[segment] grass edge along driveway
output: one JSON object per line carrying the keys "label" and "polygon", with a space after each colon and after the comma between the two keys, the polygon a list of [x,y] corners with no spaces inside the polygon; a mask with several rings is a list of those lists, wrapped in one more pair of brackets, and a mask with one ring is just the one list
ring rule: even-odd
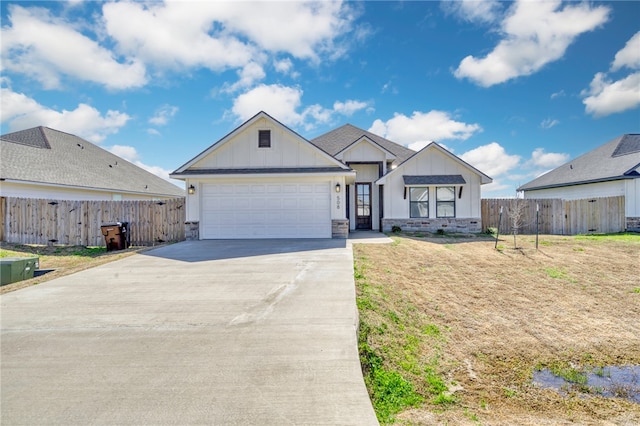
{"label": "grass edge along driveway", "polygon": [[612,365],[640,365],[640,284],[637,279],[637,265],[640,260],[640,234],[629,233],[605,236],[540,236],[539,250],[535,250],[535,236],[518,236],[518,247],[513,248],[513,239],[506,235],[494,250],[495,240],[481,237],[459,238],[403,234],[393,236],[394,244],[385,245],[354,245],[354,272],[360,316],[359,350],[368,390],[381,423],[422,424],[450,423],[517,424],[554,424],[567,422],[637,424],[640,420],[640,405],[621,398],[604,398],[595,390],[576,391],[569,388],[566,396],[532,384],[533,370],[551,368],[557,371]]}

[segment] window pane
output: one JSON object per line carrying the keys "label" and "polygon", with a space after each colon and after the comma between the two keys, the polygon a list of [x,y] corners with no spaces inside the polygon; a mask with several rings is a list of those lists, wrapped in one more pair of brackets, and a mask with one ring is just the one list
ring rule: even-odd
{"label": "window pane", "polygon": [[414,217],[415,218],[420,217],[424,217],[425,218],[429,216],[428,211],[428,202],[411,202],[410,205],[410,217]]}
{"label": "window pane", "polygon": [[454,202],[438,202],[437,205],[437,217],[454,217],[455,213],[455,211]]}
{"label": "window pane", "polygon": [[437,195],[437,201],[451,201],[455,200],[455,187],[439,187],[436,189]]}
{"label": "window pane", "polygon": [[410,189],[410,201],[428,201],[428,187],[413,187],[411,188]]}

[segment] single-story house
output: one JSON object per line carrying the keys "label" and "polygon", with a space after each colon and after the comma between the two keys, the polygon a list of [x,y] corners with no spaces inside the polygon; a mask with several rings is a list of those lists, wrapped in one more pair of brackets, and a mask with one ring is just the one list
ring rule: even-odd
{"label": "single-story house", "polygon": [[0,136],[0,196],[49,199],[80,200],[145,200],[176,198],[186,196],[184,190],[169,182],[77,136],[49,128],[40,126],[7,134]]}
{"label": "single-story house", "polygon": [[346,238],[351,229],[390,231],[395,225],[405,230],[481,232],[480,185],[492,182],[490,178],[436,143],[432,143],[418,152],[351,125],[345,125],[326,134],[309,141],[264,112],[260,112],[173,172],[170,177],[184,180],[187,190],[187,237],[193,239],[279,238]]}
{"label": "single-story house", "polygon": [[518,190],[523,192],[525,198],[559,198],[567,200],[601,197],[621,196],[625,198],[626,229],[640,231],[640,134],[624,134],[602,145],[597,148],[558,167],[521,186]]}

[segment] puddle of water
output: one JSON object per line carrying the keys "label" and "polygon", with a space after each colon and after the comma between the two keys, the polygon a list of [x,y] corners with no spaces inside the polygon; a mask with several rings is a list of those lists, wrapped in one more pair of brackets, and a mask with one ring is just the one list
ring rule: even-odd
{"label": "puddle of water", "polygon": [[554,374],[548,369],[534,371],[533,376],[533,383],[544,388],[550,388],[555,389],[565,394],[569,391],[576,391],[610,397],[624,398],[640,404],[640,365],[634,365],[630,366],[609,366],[601,368],[597,368],[583,369],[582,384],[574,383]]}

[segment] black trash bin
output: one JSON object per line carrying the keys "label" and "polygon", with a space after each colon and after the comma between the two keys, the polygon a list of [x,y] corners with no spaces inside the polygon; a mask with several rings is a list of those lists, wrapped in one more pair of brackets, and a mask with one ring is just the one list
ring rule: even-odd
{"label": "black trash bin", "polygon": [[122,250],[128,248],[130,245],[129,222],[117,222],[115,223],[102,224],[101,229],[102,233],[105,238],[106,247],[107,251],[118,250]]}

